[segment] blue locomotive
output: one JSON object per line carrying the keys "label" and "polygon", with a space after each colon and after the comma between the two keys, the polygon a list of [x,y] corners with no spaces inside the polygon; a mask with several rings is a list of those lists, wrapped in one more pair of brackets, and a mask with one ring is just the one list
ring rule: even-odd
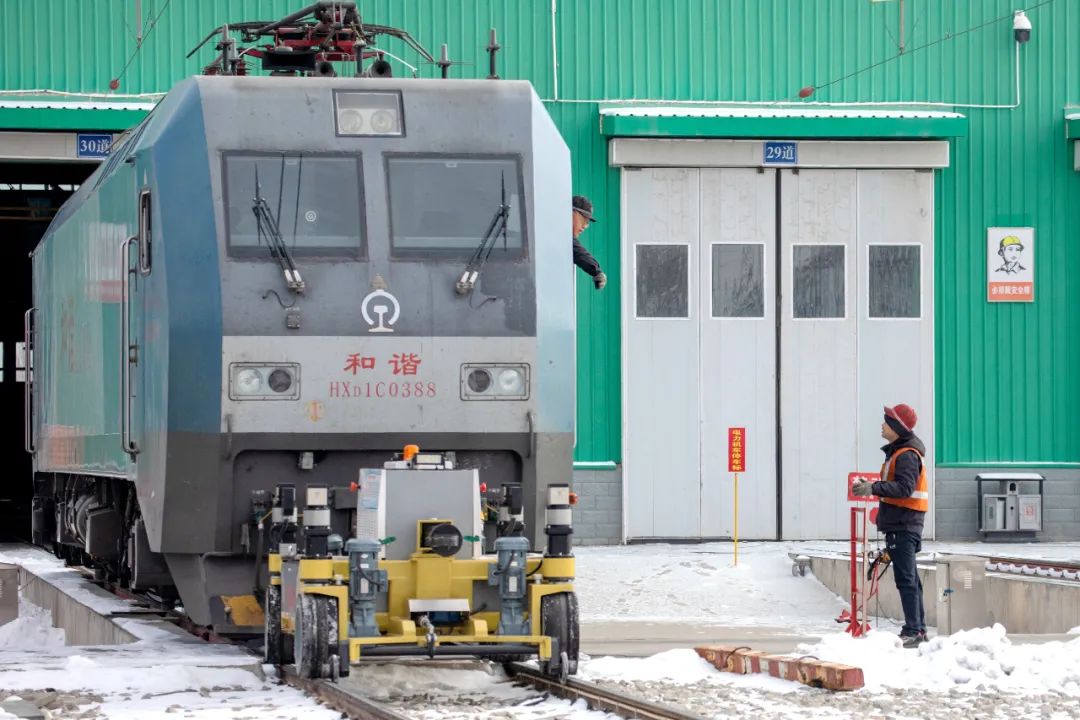
{"label": "blue locomotive", "polygon": [[[276,23],[249,23],[221,29],[220,56],[205,73],[177,84],[140,125],[119,138],[108,159],[61,209],[33,255],[33,308],[26,316],[34,379],[28,384],[29,446],[34,458],[34,540],[72,560],[92,564],[115,583],[178,600],[192,621],[224,634],[263,630],[259,605],[268,583],[271,517],[278,488],[326,490],[328,531],[346,538],[355,534],[359,472],[382,466],[412,443],[478,475],[485,550],[500,536],[523,536],[542,549],[549,486],[569,484],[573,438],[574,316],[570,236],[570,161],[568,149],[530,85],[523,81],[392,78],[373,44],[380,33],[407,38],[401,31],[362,23],[352,2],[323,2]],[[270,42],[239,53],[230,31]],[[255,56],[275,76],[244,76],[244,63]],[[336,77],[332,61],[354,60],[356,75]]]}

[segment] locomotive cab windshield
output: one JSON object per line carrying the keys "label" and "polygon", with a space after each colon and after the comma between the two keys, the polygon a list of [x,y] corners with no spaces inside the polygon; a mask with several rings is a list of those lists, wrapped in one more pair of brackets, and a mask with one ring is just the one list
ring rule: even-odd
{"label": "locomotive cab windshield", "polygon": [[270,222],[277,227],[277,234],[290,254],[297,257],[312,256],[361,257],[364,246],[360,162],[359,155],[331,154],[307,152],[253,152],[227,151],[222,154],[227,218],[227,243],[229,256],[241,258],[269,258],[272,253],[269,234]]}
{"label": "locomotive cab windshield", "polygon": [[454,258],[469,257],[494,228],[492,214],[506,206],[504,227],[498,236],[500,242],[492,249],[491,258],[520,260],[526,256],[520,162],[519,157],[486,157],[389,155],[386,160],[391,218],[391,241],[394,257],[435,257]]}

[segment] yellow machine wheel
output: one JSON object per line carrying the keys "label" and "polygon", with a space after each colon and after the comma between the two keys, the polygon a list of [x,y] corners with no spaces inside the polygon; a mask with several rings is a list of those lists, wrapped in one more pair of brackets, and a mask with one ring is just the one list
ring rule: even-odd
{"label": "yellow machine wheel", "polygon": [[336,678],[340,672],[340,661],[337,651],[337,614],[336,601],[330,597],[308,594],[303,594],[298,598],[294,642],[294,660],[297,673],[303,678]]}
{"label": "yellow machine wheel", "polygon": [[579,613],[576,595],[573,591],[544,596],[541,600],[541,633],[558,641],[558,656],[540,664],[542,671],[553,677],[564,677],[577,673],[579,654]]}

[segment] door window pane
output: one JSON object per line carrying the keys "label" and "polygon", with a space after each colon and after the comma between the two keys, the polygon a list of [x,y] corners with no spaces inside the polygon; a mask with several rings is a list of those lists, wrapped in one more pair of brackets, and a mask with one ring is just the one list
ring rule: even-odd
{"label": "door window pane", "polygon": [[845,247],[841,245],[794,245],[793,250],[793,317],[797,319],[814,319],[843,318],[845,314]]}
{"label": "door window pane", "polygon": [[921,314],[920,294],[921,290],[920,253],[921,247],[917,245],[869,245],[869,317],[874,318],[918,318]]}
{"label": "door window pane", "polygon": [[636,245],[636,302],[637,318],[689,318],[688,285],[689,274],[688,261],[688,245]]}
{"label": "door window pane", "polygon": [[760,244],[712,244],[712,318],[764,318],[764,246]]}

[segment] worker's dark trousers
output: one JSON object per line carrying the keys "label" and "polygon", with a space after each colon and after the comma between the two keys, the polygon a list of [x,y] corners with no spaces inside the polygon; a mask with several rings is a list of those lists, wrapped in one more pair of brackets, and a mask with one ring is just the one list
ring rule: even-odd
{"label": "worker's dark trousers", "polygon": [[926,632],[922,584],[917,571],[916,555],[921,549],[921,535],[913,532],[898,531],[885,533],[887,550],[890,556],[897,589],[901,600],[905,620],[901,634],[907,636]]}

